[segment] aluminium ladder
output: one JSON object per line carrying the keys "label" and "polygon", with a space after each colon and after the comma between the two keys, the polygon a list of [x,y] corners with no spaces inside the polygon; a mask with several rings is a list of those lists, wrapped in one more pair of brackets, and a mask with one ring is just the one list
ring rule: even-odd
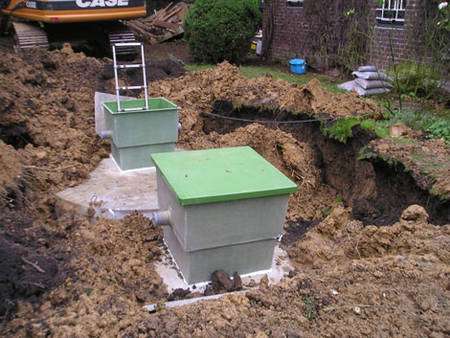
{"label": "aluminium ladder", "polygon": [[[142,43],[136,42],[126,42],[124,43],[115,43],[112,45],[113,57],[114,70],[116,94],[117,106],[118,112],[132,111],[147,110],[149,109],[148,96],[148,88],[146,74],[146,67],[145,62],[144,47]],[[122,108],[120,101],[120,90],[140,90],[144,88],[144,106],[135,108]],[[132,68],[142,68],[143,85],[127,86],[119,86],[119,69],[129,69]],[[141,51],[141,63],[122,64],[118,64],[117,59],[117,47],[122,48],[134,48],[139,47]]]}

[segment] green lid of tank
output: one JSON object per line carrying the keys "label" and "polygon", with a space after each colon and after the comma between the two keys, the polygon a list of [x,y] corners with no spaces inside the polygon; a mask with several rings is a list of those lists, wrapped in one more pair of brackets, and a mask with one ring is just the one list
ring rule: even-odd
{"label": "green lid of tank", "polygon": [[[120,100],[121,107],[128,110],[123,112],[118,112],[117,102],[113,101],[105,102],[104,107],[113,114],[134,113],[138,112],[147,111],[145,112],[151,111],[172,110],[177,108],[176,104],[175,104],[168,100],[162,97],[158,98],[150,98],[147,100],[149,105],[149,110],[141,110],[145,105],[145,99],[136,99]],[[137,110],[130,110],[135,109]]]}
{"label": "green lid of tank", "polygon": [[160,171],[182,205],[190,205],[228,201],[290,194],[297,190],[297,185],[250,147],[235,147],[233,148],[223,148],[193,151],[186,151],[152,154],[152,158],[156,166]]}

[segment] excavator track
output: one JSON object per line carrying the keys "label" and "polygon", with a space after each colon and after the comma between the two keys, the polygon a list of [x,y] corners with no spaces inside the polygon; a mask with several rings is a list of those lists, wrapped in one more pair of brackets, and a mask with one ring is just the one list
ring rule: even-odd
{"label": "excavator track", "polygon": [[13,25],[15,33],[15,47],[16,51],[36,48],[40,48],[49,49],[49,44],[47,34],[44,30],[35,25],[21,22],[13,22]]}
{"label": "excavator track", "polygon": [[[122,43],[137,42],[135,34],[131,31],[127,29],[123,28],[117,28],[111,31],[108,34],[110,46],[116,43]],[[116,55],[121,55],[128,56],[136,54],[136,49],[132,47],[116,47]]]}

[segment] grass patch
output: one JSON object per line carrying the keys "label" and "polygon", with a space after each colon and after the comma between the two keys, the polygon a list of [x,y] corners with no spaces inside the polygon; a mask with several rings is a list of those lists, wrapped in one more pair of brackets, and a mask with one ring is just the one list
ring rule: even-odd
{"label": "grass patch", "polygon": [[429,138],[442,138],[446,143],[450,145],[450,110],[446,110],[438,112],[416,111],[408,110],[404,110],[396,113],[390,118],[391,124],[402,123],[413,129],[425,132]]}
{"label": "grass patch", "polygon": [[386,138],[390,136],[389,127],[395,124],[402,123],[411,128],[417,130],[424,132],[429,139],[443,139],[450,147],[450,116],[442,115],[436,115],[432,113],[413,111],[406,111],[398,112],[384,120],[375,120],[362,117],[349,117],[340,119],[329,126],[322,126],[322,131],[325,135],[342,143],[346,143],[353,135],[352,131],[354,127],[359,126],[364,129],[370,131],[380,138]]}
{"label": "grass patch", "polygon": [[303,301],[305,307],[304,312],[305,317],[309,320],[311,321],[317,318],[318,314],[318,308],[317,303],[313,296],[308,295],[304,296]]}

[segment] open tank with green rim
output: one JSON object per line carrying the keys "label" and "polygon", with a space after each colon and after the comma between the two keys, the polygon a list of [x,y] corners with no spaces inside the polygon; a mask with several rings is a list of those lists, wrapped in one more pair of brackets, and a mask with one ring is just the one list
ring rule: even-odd
{"label": "open tank with green rim", "polygon": [[289,195],[297,190],[297,185],[250,147],[235,147],[192,151],[184,151],[152,155],[157,171],[158,200],[160,211],[154,215],[154,223],[171,226],[164,229],[165,240],[187,282],[192,283],[207,281],[214,270],[223,270],[231,274],[235,272],[243,274],[270,269],[276,238],[282,233]]}
{"label": "open tank with green rim", "polygon": [[121,108],[125,108],[125,111],[118,111],[117,101],[106,102],[103,104],[105,116],[106,133],[112,140],[111,151],[114,159],[122,170],[126,170],[150,167],[154,165],[151,159],[151,154],[155,153],[168,152],[174,151],[178,135],[178,107],[170,101],[162,97],[160,98],[148,98],[149,109],[145,109],[145,103],[144,99],[121,101]]}

